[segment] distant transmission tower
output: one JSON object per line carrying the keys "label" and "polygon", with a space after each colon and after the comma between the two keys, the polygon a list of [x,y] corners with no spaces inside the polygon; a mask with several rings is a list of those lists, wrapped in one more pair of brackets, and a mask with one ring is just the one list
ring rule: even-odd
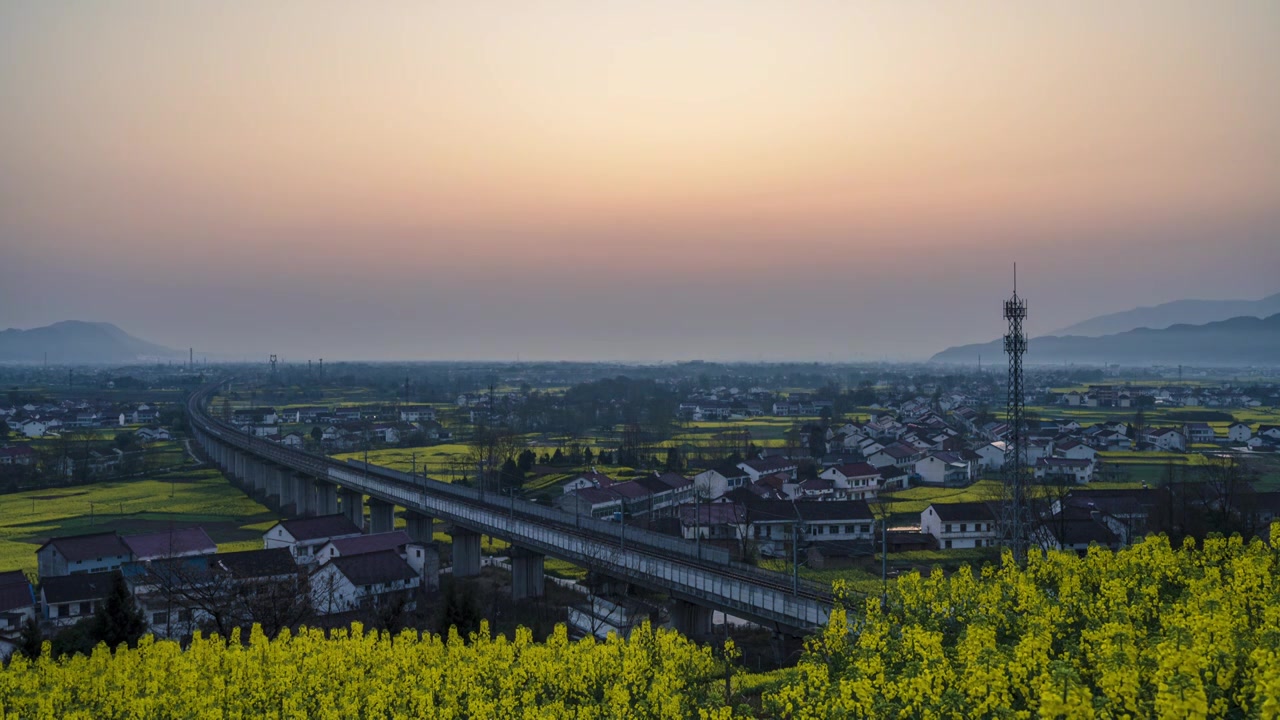
{"label": "distant transmission tower", "polygon": [[1004,337],[1004,349],[1008,357],[1008,375],[1006,415],[1009,431],[1004,463],[1001,528],[1004,545],[1011,549],[1019,564],[1025,561],[1028,545],[1031,521],[1028,497],[1027,441],[1025,423],[1025,398],[1022,360],[1027,348],[1027,342],[1023,330],[1023,322],[1027,316],[1027,302],[1018,296],[1016,286],[1016,262],[1014,268],[1014,288],[1012,297],[1004,302],[1004,316],[1008,324],[1008,332]]}
{"label": "distant transmission tower", "polygon": [[269,358],[271,377],[274,381],[277,376],[277,368],[278,358],[276,354],[271,354]]}

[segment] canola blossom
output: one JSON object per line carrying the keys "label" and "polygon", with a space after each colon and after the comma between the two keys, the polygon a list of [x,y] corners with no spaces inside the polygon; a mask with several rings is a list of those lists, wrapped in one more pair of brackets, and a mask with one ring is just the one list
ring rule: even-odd
{"label": "canola blossom", "polygon": [[100,720],[140,718],[348,720],[358,718],[436,718],[440,720],[492,718],[549,719],[555,718],[718,719],[731,717],[720,696],[712,696],[708,680],[718,668],[709,648],[699,647],[673,632],[638,628],[628,640],[570,642],[562,625],[543,643],[534,643],[530,631],[521,628],[512,641],[489,637],[486,627],[465,642],[454,631],[447,638],[407,631],[397,634],[365,632],[356,624],[348,631],[305,630],[269,640],[255,629],[246,643],[197,636],[185,651],[175,642],[144,638],[136,649],[120,648],[113,654],[101,645],[91,655],[52,661],[47,653],[33,663],[18,657],[0,675],[0,717]]}
{"label": "canola blossom", "polygon": [[[882,607],[878,598],[848,612],[837,607],[825,632],[811,639],[800,665],[754,702],[724,695],[722,664],[712,652],[670,631],[641,627],[628,639],[569,641],[563,625],[543,644],[521,629],[512,640],[490,637],[486,628],[469,638],[364,632],[360,626],[328,634],[310,629],[269,640],[255,629],[245,641],[196,636],[186,650],[174,642],[144,638],[136,649],[98,647],[90,657],[15,659],[0,674],[0,718],[444,718],[693,718],[725,720],[748,712],[774,718],[1121,718],[1280,717],[1280,552],[1263,541],[1216,539],[1172,549],[1166,539],[1155,536],[1117,554],[1095,548],[1083,558],[1064,552],[1032,557],[1022,569],[1008,559],[979,572],[903,576]],[[730,642],[719,657],[736,660],[740,653]]]}
{"label": "canola blossom", "polygon": [[1164,537],[1153,537],[1118,553],[1094,548],[1084,557],[1056,552],[1030,558],[1022,570],[1006,555],[1004,562],[975,574],[966,568],[949,577],[912,575],[902,578],[883,609],[877,597],[854,615],[838,609],[825,633],[811,640],[795,682],[765,695],[765,709],[774,716],[797,720],[824,718],[1127,718],[1280,717],[1280,553],[1266,542],[1215,538],[1174,549]]}

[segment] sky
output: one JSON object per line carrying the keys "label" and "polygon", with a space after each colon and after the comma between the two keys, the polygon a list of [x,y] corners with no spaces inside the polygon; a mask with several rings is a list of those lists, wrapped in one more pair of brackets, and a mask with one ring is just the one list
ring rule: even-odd
{"label": "sky", "polygon": [[1275,0],[1070,2],[612,1],[595,0],[207,3],[9,0],[0,4],[0,327],[29,328],[67,319],[108,321],[152,342],[229,357],[372,359],[782,360],[855,361],[923,358],[950,345],[998,337],[1015,259],[1033,334],[1046,333],[1094,315],[1183,298],[1255,298],[1280,291],[1280,6]]}

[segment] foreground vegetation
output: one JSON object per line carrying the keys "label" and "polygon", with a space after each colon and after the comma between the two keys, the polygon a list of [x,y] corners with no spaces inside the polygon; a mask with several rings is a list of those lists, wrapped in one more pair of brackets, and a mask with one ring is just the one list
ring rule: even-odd
{"label": "foreground vegetation", "polygon": [[639,629],[627,640],[569,642],[562,626],[544,643],[533,643],[530,631],[520,630],[513,639],[491,638],[486,625],[466,641],[457,635],[363,633],[361,626],[330,635],[310,629],[269,640],[256,630],[243,642],[197,636],[185,652],[177,643],[145,638],[136,649],[98,647],[89,658],[15,660],[0,676],[0,716],[100,718],[147,717],[729,718],[756,715],[781,718],[908,717],[1277,717],[1280,713],[1280,552],[1268,543],[1216,538],[1175,548],[1159,536],[1118,553],[1094,549],[1084,559],[1064,552],[1031,558],[1024,570],[1009,561],[951,575],[907,575],[891,588],[884,608],[877,599],[834,615],[825,633],[812,639],[799,666],[769,676],[741,675],[736,685],[723,660],[738,657],[730,642],[721,654],[664,630]]}

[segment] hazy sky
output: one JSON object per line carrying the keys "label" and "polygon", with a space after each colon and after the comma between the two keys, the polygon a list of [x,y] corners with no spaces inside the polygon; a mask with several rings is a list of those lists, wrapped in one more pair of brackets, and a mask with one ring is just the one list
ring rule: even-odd
{"label": "hazy sky", "polygon": [[851,360],[925,356],[948,345],[997,337],[1014,257],[1035,332],[1047,332],[1095,314],[1187,297],[1252,299],[1280,289],[1280,2],[1108,2],[716,2],[508,1],[123,3],[4,0],[0,5],[0,326],[32,327],[63,319],[108,320],[152,341],[197,351],[330,358],[806,359]]}

